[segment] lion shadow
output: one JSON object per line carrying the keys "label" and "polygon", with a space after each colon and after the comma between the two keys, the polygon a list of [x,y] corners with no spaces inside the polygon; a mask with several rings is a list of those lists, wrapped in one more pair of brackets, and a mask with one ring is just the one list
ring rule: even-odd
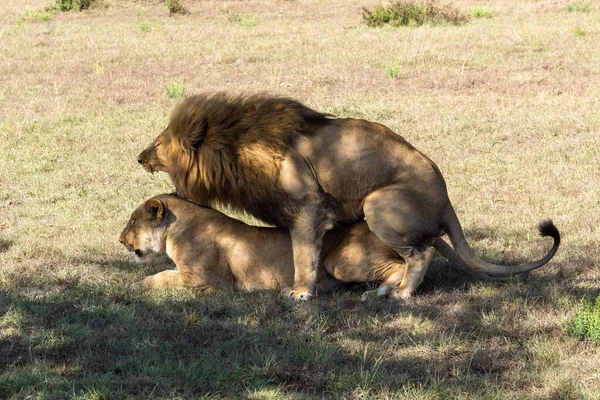
{"label": "lion shadow", "polygon": [[[0,384],[0,391],[9,397],[23,389],[21,382],[37,382],[49,393],[79,393],[88,389],[90,376],[108,377],[97,391],[101,394],[119,393],[152,396],[168,396],[176,389],[183,396],[201,392],[235,396],[246,390],[278,389],[307,396],[333,396],[337,393],[350,393],[358,387],[373,395],[381,391],[439,390],[440,386],[474,396],[481,394],[478,379],[493,380],[498,387],[511,383],[511,367],[529,362],[533,355],[522,343],[541,331],[512,331],[510,327],[484,328],[481,315],[494,312],[507,298],[522,301],[553,296],[543,287],[557,278],[551,275],[535,278],[538,282],[531,289],[527,284],[507,285],[502,293],[487,297],[472,295],[466,301],[463,287],[436,289],[443,279],[431,277],[434,289],[421,291],[409,303],[387,300],[362,302],[353,290],[319,297],[307,303],[294,303],[277,297],[277,291],[260,291],[251,293],[221,292],[211,295],[180,294],[167,292],[157,297],[134,290],[85,285],[68,286],[65,291],[44,297],[32,297],[7,290],[0,294],[0,309],[18,314],[22,329],[6,336],[0,343],[0,372],[13,371]],[[62,371],[62,379],[46,379],[36,375],[34,365]],[[575,297],[592,296],[598,293],[566,285],[560,290]],[[453,347],[451,340],[474,340],[485,339],[475,348]],[[407,325],[405,316],[413,316],[430,328],[416,330]],[[462,307],[449,315],[444,314],[460,301]],[[371,324],[374,317],[379,321],[377,330]],[[58,337],[62,340],[46,341],[43,337]],[[390,349],[396,356],[381,357]],[[167,383],[157,388],[156,382]]]}
{"label": "lion shadow", "polygon": [[[307,303],[295,303],[279,298],[275,290],[249,293],[226,291],[208,295],[179,291],[148,294],[122,286],[74,284],[46,296],[31,296],[9,289],[0,291],[0,312],[19,319],[21,329],[8,332],[0,343],[0,373],[12,371],[0,384],[0,393],[9,397],[23,390],[22,382],[36,382],[50,393],[85,392],[92,376],[109,377],[97,391],[108,395],[115,392],[151,396],[168,396],[178,390],[183,396],[204,393],[238,396],[243,391],[275,388],[308,396],[326,397],[361,389],[373,395],[381,391],[439,390],[441,382],[447,389],[475,396],[481,394],[480,380],[493,381],[497,387],[511,384],[511,368],[528,363],[534,355],[523,343],[539,335],[566,335],[556,326],[515,328],[509,324],[494,323],[493,317],[505,318],[534,304],[553,306],[558,295],[571,304],[597,296],[600,290],[579,285],[568,272],[572,260],[556,263],[551,270],[527,276],[483,283],[455,268],[443,258],[435,258],[414,298],[407,302],[383,299],[361,302],[360,295],[373,284],[351,284],[337,293],[320,295]],[[154,257],[145,264],[132,263],[126,254],[121,257],[92,256],[73,258],[68,262],[127,272],[138,277],[163,270],[169,261],[165,256]],[[46,379],[35,372],[35,364],[62,371],[62,378]],[[455,341],[480,341],[476,347],[452,346]],[[593,260],[579,260],[574,264],[593,265]],[[396,355],[383,357],[389,348]],[[62,338],[50,342],[43,337]],[[155,382],[168,382],[159,387]]]}

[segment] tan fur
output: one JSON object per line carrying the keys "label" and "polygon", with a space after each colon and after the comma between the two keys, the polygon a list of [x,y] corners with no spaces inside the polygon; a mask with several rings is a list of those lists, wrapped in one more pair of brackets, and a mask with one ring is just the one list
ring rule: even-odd
{"label": "tan fur", "polygon": [[[546,223],[540,233],[554,237],[554,246],[545,257],[535,262],[516,266],[490,264],[476,257],[467,243],[448,196],[445,182],[438,168],[431,160],[401,137],[383,125],[358,119],[336,119],[317,112],[293,100],[262,95],[233,97],[220,93],[213,95],[193,96],[183,101],[173,112],[168,126],[137,159],[149,172],[164,171],[170,175],[179,196],[204,205],[219,203],[238,210],[243,210],[268,223],[290,229],[295,270],[293,288],[285,289],[281,294],[297,299],[307,299],[313,294],[325,233],[336,225],[365,219],[371,231],[407,262],[406,270],[391,295],[407,299],[421,282],[432,255],[431,245],[437,248],[461,267],[480,275],[502,276],[528,271],[543,265],[556,253],[560,240],[558,231],[551,222]],[[440,237],[447,233],[457,253],[442,244]]]}
{"label": "tan fur", "polygon": [[[120,241],[141,260],[151,253],[166,253],[175,263],[177,271],[169,270],[147,277],[139,284],[144,288],[165,288],[186,287],[208,290],[231,288],[246,290],[281,288],[293,284],[294,272],[291,239],[287,229],[253,227],[231,218],[215,210],[197,205],[173,195],[160,195],[148,200],[133,212],[129,221],[120,236]],[[329,232],[324,239],[324,257],[317,285],[319,291],[329,291],[344,282],[384,281],[378,290],[387,292],[394,286],[388,282],[388,278],[402,275],[405,265],[403,261],[395,252],[380,241],[368,228],[365,222],[342,226]]]}

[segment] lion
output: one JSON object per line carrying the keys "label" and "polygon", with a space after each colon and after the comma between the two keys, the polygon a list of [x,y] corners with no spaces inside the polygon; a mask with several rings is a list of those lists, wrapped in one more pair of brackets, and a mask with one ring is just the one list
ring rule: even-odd
{"label": "lion", "polygon": [[[143,262],[149,254],[166,253],[176,266],[177,270],[167,270],[147,277],[137,284],[145,289],[160,288],[194,288],[203,291],[222,289],[253,290],[282,288],[294,283],[294,270],[291,239],[288,229],[250,226],[213,209],[198,205],[171,194],[163,194],[147,200],[134,211],[119,238],[120,242],[130,251],[134,253],[136,261]],[[362,299],[389,293],[394,287],[389,284],[403,274],[405,264],[398,254],[378,239],[364,221],[348,225],[343,225],[327,232],[324,238],[321,264],[316,287],[319,292],[328,292],[340,287],[343,282],[361,282],[382,281],[378,288],[364,293]]]}
{"label": "lion", "polygon": [[[433,248],[446,250],[456,264],[482,275],[498,277],[526,272],[543,266],[554,256],[560,243],[560,233],[551,220],[540,223],[540,235],[554,238],[554,245],[544,257],[534,262],[512,266],[492,264],[477,257],[468,244],[448,195],[445,180],[436,164],[402,137],[383,125],[361,119],[337,118],[314,110],[294,100],[260,94],[248,96],[232,96],[222,92],[188,97],[173,110],[168,125],[138,157],[138,161],[149,172],[163,171],[169,175],[179,196],[203,205],[218,204],[246,212],[267,223],[290,230],[294,267],[294,285],[282,290],[281,295],[297,300],[306,300],[313,295],[325,233],[340,224],[365,220],[370,230],[406,262],[403,276],[394,282],[393,297],[408,299],[421,282],[433,255]],[[455,252],[440,238],[448,235]]]}

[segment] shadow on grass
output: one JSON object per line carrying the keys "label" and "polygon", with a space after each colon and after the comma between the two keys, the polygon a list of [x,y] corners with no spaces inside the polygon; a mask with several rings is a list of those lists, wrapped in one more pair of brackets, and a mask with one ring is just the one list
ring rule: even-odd
{"label": "shadow on grass", "polygon": [[[340,293],[320,296],[313,301],[296,305],[280,299],[274,291],[247,293],[225,292],[204,296],[188,291],[178,291],[145,293],[131,289],[126,284],[70,285],[53,288],[32,286],[0,293],[2,339],[0,343],[0,398],[48,395],[53,398],[71,398],[91,393],[97,397],[132,398],[198,397],[210,393],[231,398],[246,397],[249,393],[273,390],[308,397],[376,396],[380,393],[394,393],[406,396],[450,397],[454,396],[483,397],[486,391],[531,385],[533,381],[514,382],[512,371],[530,363],[533,355],[523,343],[537,335],[565,335],[559,328],[514,327],[510,321],[529,308],[553,307],[557,294],[576,301],[584,296],[594,297],[598,291],[583,289],[558,274],[538,276],[526,282],[519,280],[483,284],[452,268],[443,259],[436,259],[416,296],[408,304],[389,300],[362,302],[358,299],[365,287],[360,285]],[[139,271],[146,266],[125,261],[100,258],[77,261],[104,267],[98,273],[110,273],[110,269]],[[160,268],[161,259],[149,268]],[[473,284],[486,290],[472,291]]]}

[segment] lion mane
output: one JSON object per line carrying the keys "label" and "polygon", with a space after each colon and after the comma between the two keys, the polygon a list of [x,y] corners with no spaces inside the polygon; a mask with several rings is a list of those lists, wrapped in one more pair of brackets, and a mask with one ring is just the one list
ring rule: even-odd
{"label": "lion mane", "polygon": [[[244,97],[233,97],[223,92],[210,95],[198,95],[187,98],[175,108],[171,115],[168,129],[181,146],[174,146],[177,153],[169,157],[177,162],[171,168],[171,178],[180,196],[189,199],[206,199],[207,203],[216,200],[219,204],[236,209],[245,209],[265,222],[278,226],[290,226],[289,217],[293,215],[295,206],[280,190],[278,182],[280,165],[286,151],[299,136],[311,135],[319,125],[324,125],[331,119],[330,115],[315,111],[294,100],[283,98],[276,98],[261,94]],[[274,212],[283,208],[284,212]]]}

